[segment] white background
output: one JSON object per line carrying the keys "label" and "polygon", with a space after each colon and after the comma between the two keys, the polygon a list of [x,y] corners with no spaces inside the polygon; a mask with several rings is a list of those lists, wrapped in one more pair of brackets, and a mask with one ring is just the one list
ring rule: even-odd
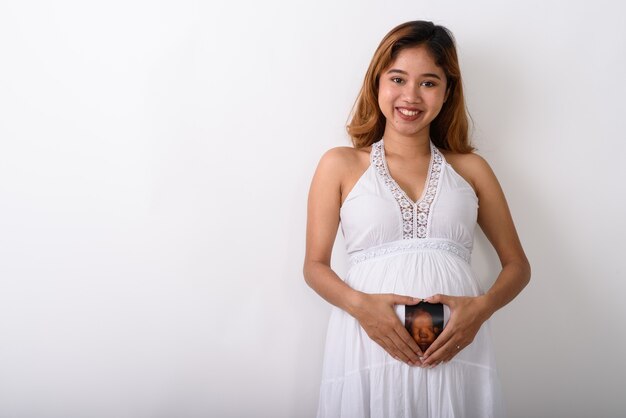
{"label": "white background", "polygon": [[[0,3],[0,418],[130,417],[313,417],[316,410],[324,340],[330,306],[305,284],[302,274],[308,186],[320,156],[331,147],[350,144],[344,126],[375,47],[391,28],[407,20],[424,19],[449,27],[457,38],[469,109],[475,124],[473,139],[502,182],[534,273],[530,284],[517,299],[492,316],[497,359],[511,417],[613,417],[626,415],[623,376],[626,371],[624,240],[626,207],[625,186],[626,12],[620,1],[333,1],[285,2],[117,1],[99,2],[65,1],[4,1]],[[499,262],[480,233],[472,263],[485,284],[494,280]],[[332,265],[341,276],[347,270],[342,238],[339,233]]]}

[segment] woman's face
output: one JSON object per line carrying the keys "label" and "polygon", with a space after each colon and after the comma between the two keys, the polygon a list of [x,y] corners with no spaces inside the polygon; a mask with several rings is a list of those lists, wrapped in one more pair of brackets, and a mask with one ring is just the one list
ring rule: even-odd
{"label": "woman's face", "polygon": [[390,66],[381,72],[379,79],[378,105],[386,119],[385,137],[393,136],[416,137],[424,136],[428,138],[430,124],[440,112],[446,97],[446,91],[447,81],[443,70],[436,65],[425,45],[401,50]]}
{"label": "woman's face", "polygon": [[423,352],[434,342],[437,336],[431,315],[426,312],[419,312],[413,319],[411,329],[413,337],[422,351]]}

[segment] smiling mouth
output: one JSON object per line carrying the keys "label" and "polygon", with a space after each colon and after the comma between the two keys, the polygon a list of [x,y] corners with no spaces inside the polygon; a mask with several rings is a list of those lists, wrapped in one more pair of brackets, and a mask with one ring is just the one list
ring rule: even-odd
{"label": "smiling mouth", "polygon": [[415,116],[422,112],[419,111],[417,110],[410,110],[402,108],[397,108],[398,111],[402,114],[406,116]]}

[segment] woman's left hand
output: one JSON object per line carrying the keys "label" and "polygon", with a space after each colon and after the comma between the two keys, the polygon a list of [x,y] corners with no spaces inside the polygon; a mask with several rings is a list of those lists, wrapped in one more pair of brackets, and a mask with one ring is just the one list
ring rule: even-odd
{"label": "woman's left hand", "polygon": [[448,306],[450,310],[450,317],[442,332],[425,352],[422,358],[422,367],[432,367],[450,360],[473,341],[481,326],[491,315],[489,308],[484,296],[471,297],[436,294],[424,300],[430,303],[442,303]]}

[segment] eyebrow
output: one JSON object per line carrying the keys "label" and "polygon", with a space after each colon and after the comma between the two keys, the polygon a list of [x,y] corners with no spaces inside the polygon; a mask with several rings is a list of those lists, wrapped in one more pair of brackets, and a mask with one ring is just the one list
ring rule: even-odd
{"label": "eyebrow", "polygon": [[[409,74],[405,71],[398,69],[389,69],[391,70],[387,71],[387,74],[393,73],[397,73],[405,75],[407,75]],[[425,73],[420,76],[425,77],[432,77],[441,80],[441,79],[437,74],[431,73]]]}

